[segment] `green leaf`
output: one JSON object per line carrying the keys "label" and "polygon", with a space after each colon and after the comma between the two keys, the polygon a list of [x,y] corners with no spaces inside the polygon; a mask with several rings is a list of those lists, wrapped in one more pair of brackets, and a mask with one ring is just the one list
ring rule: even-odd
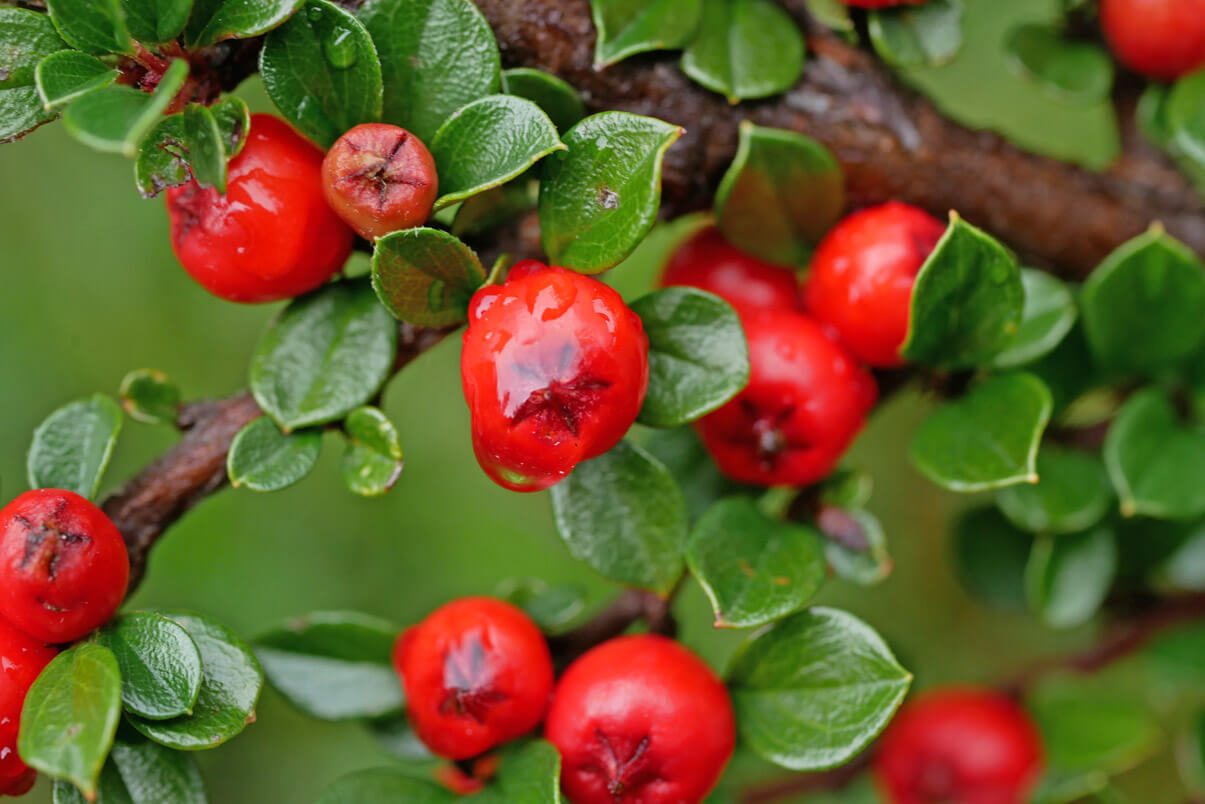
{"label": "green leaf", "polygon": [[520,67],[502,71],[502,89],[505,93],[526,99],[538,105],[552,121],[559,133],[566,131],[583,118],[586,113],[584,102],[576,89],[558,77],[540,69]]}
{"label": "green leaf", "polygon": [[691,40],[699,24],[703,8],[703,0],[591,0],[593,18],[597,33],[595,52],[595,69],[601,69],[638,53],[654,50],[683,48]]}
{"label": "green leaf", "polygon": [[357,13],[378,47],[384,80],[384,121],[403,127],[425,142],[429,142],[439,128],[453,112],[478,98],[499,92],[500,86],[500,57],[494,34],[482,14],[470,0],[368,0]]}
{"label": "green leaf", "polygon": [[900,666],[880,636],[858,618],[836,609],[813,607],[754,635],[736,656],[728,675],[741,737],[759,756],[792,770],[815,770],[838,766],[859,752],[881,731],[904,698],[912,676]]}
{"label": "green leaf", "polygon": [[116,619],[99,632],[97,641],[112,651],[119,667],[122,680],[122,700],[126,709],[142,717],[152,720],[162,720],[192,713],[200,690],[202,674],[201,656],[198,647],[186,630],[178,624],[154,612],[135,612]]}
{"label": "green leaf", "polygon": [[741,323],[731,306],[717,296],[694,288],[674,287],[658,290],[639,299],[630,306],[642,320],[649,342],[650,382],[638,421],[651,427],[674,428],[695,420],[725,404],[744,388],[749,378],[749,354]]}
{"label": "green leaf", "polygon": [[1040,87],[1057,99],[1071,102],[1096,103],[1108,98],[1114,79],[1113,61],[1106,50],[1099,45],[1065,38],[1056,28],[1041,24],[1030,24],[1017,27],[1009,34],[1006,46],[1010,59],[1010,66],[1023,76],[1037,82]]}
{"label": "green leaf", "polygon": [[1153,579],[1156,584],[1178,590],[1205,591],[1205,527],[1201,527],[1201,523],[1197,523],[1185,538],[1172,548],[1171,552],[1159,562],[1153,573]]}
{"label": "green leaf", "polygon": [[744,120],[740,127],[740,141],[736,157],[720,183],[715,200],[715,213],[718,225],[727,240],[741,250],[775,264],[804,266],[822,237],[840,217],[845,203],[844,177],[833,155],[822,145],[803,135],[784,130],[758,127]]}
{"label": "green leaf", "polygon": [[1050,353],[1070,332],[1077,318],[1075,301],[1068,286],[1053,275],[1034,269],[1022,268],[1021,277],[1025,295],[1021,322],[1016,333],[1004,349],[993,358],[992,365],[997,368],[1011,368],[1026,365]]}
{"label": "green leaf", "polygon": [[688,565],[710,599],[716,615],[715,627],[755,627],[774,621],[801,609],[820,587],[825,577],[826,567],[820,534],[810,527],[771,520],[749,498],[735,497],[717,502],[698,522],[691,534],[686,554]]}
{"label": "green leaf", "polygon": [[180,392],[174,382],[163,372],[151,369],[140,369],[129,373],[123,378],[119,393],[122,407],[134,420],[146,423],[175,424],[180,402]]}
{"label": "green leaf", "polygon": [[255,719],[255,709],[263,684],[263,673],[247,645],[227,628],[198,615],[172,612],[164,615],[186,629],[200,650],[203,670],[201,686],[192,715],[161,721],[152,721],[133,715],[128,716],[129,722],[146,737],[168,747],[189,751],[215,748],[241,733]]}
{"label": "green leaf", "polygon": [[301,8],[305,0],[194,0],[193,8],[184,33],[185,46],[193,51],[226,39],[243,39],[256,37],[268,32],[288,19]]}
{"label": "green leaf", "polygon": [[702,20],[697,34],[684,53],[680,66],[687,75],[706,88],[724,95],[734,104],[740,100],[771,96],[789,89],[802,75],[806,47],[802,34],[792,18],[772,0],[703,0]]}
{"label": "green leaf", "polygon": [[598,273],[619,263],[630,254],[653,226],[660,205],[662,156],[681,134],[682,129],[655,119],[622,112],[606,112],[583,119],[563,136],[569,152],[551,155],[543,164],[538,208],[543,247],[553,263],[585,273]]}
{"label": "green leaf", "polygon": [[352,491],[363,496],[377,496],[389,491],[396,483],[403,469],[403,456],[397,429],[381,410],[373,407],[361,407],[353,411],[344,421],[343,428],[348,440],[342,461],[342,474],[345,485]]}
{"label": "green leaf", "polygon": [[1053,769],[1068,771],[1098,770],[1113,773],[1127,769],[1149,754],[1156,745],[1160,733],[1150,714],[1137,702],[1115,694],[1107,694],[1078,688],[1073,682],[1044,686],[1027,702],[1041,732],[1048,765]]}
{"label": "green leaf", "polygon": [[256,419],[241,429],[233,440],[227,458],[227,471],[232,486],[263,492],[277,491],[292,485],[306,477],[316,464],[321,452],[322,432],[318,429],[306,429],[286,434],[267,416]]}
{"label": "green leaf", "polygon": [[344,281],[327,286],[292,302],[258,343],[251,366],[251,388],[258,405],[286,432],[339,420],[374,397],[389,376],[397,349],[397,325],[377,300],[368,282]]}
{"label": "green leaf", "polygon": [[681,575],[688,525],[685,501],[679,488],[667,469],[643,450],[627,442],[621,442],[608,453],[579,465],[571,475],[552,488],[551,496],[556,526],[570,553],[606,577],[624,584],[648,588],[663,594],[671,589]]}
{"label": "green leaf", "polygon": [[209,107],[218,123],[223,139],[223,147],[228,158],[232,158],[240,153],[246,143],[247,135],[250,129],[250,110],[246,101],[237,97],[228,97]]}
{"label": "green leaf", "polygon": [[367,724],[368,730],[379,746],[391,756],[407,763],[429,763],[437,759],[419,739],[405,716],[398,716],[391,718],[372,720]]}
{"label": "green leaf", "polygon": [[911,460],[920,471],[940,486],[958,492],[980,491],[1025,482],[1037,482],[1036,457],[1040,440],[1051,414],[1052,400],[1046,386],[1031,373],[1011,373],[991,377],[970,390],[964,397],[941,406],[928,417],[914,435],[910,451]]}
{"label": "green leaf", "polygon": [[[145,740],[135,734],[135,741],[120,736],[114,744],[109,760],[102,769],[98,789],[98,804],[208,804],[201,775],[194,757]],[[86,804],[86,800],[75,787],[66,782],[55,781],[53,804]]]}
{"label": "green leaf", "polygon": [[1036,467],[1039,480],[1036,484],[1021,484],[1002,489],[997,494],[997,503],[1003,513],[1018,527],[1036,533],[1070,533],[1084,530],[1098,523],[1106,514],[1112,501],[1112,491],[1107,474],[1100,460],[1093,455],[1046,444],[1038,453]]}
{"label": "green leaf", "polygon": [[193,177],[200,187],[216,187],[219,193],[226,193],[227,161],[222,132],[215,117],[208,107],[200,104],[191,104],[183,111],[182,118],[185,143],[189,153],[189,162]]}
{"label": "green leaf", "polygon": [[28,479],[32,488],[54,488],[72,491],[90,499],[95,496],[117,440],[123,419],[120,407],[107,396],[97,394],[87,399],[75,401],[56,410],[35,430],[27,462]]}
{"label": "green leaf", "polygon": [[44,108],[48,111],[72,101],[92,91],[108,86],[115,81],[119,73],[93,56],[75,50],[66,50],[49,55],[38,64],[35,74],[37,90]]}
{"label": "green leaf", "polygon": [[1026,610],[1028,605],[1025,586],[1025,574],[1034,542],[1032,535],[1015,527],[994,507],[984,506],[967,511],[959,518],[954,529],[954,557],[958,577],[964,588],[977,599],[996,609],[1014,612]]}
{"label": "green leaf", "polygon": [[1090,276],[1083,286],[1080,300],[1085,331],[1092,351],[1103,364],[1120,370],[1149,373],[1183,362],[1201,345],[1205,330],[1205,265],[1193,252],[1157,227],[1119,246]]}
{"label": "green leaf", "polygon": [[586,610],[586,590],[579,584],[569,583],[552,586],[538,578],[511,578],[500,583],[494,594],[522,608],[545,633],[559,633],[572,623]]}
{"label": "green leaf", "polygon": [[76,49],[97,55],[113,53],[133,53],[133,43],[125,19],[125,13],[120,0],[48,0],[46,5],[51,19],[63,40]]}
{"label": "green leaf", "polygon": [[1120,409],[1108,431],[1103,449],[1106,468],[1120,499],[1122,512],[1126,517],[1138,514],[1167,519],[1189,519],[1205,513],[1205,487],[1197,481],[1205,472],[1205,433],[1181,424],[1174,406],[1164,391],[1152,387],[1135,394]]}
{"label": "green leaf", "polygon": [[55,113],[46,111],[36,88],[36,68],[43,59],[68,47],[60,37],[47,15],[24,9],[0,7],[0,76],[4,76],[0,81],[0,143],[16,140],[29,131],[55,118]]}
{"label": "green leaf", "polygon": [[113,86],[91,92],[71,103],[64,112],[64,122],[69,132],[86,145],[100,151],[118,153],[131,158],[137,155],[139,146],[159,120],[182,86],[189,73],[189,63],[184,59],[175,59],[151,95],[126,86]]}
{"label": "green leaf", "polygon": [[[867,511],[855,508],[847,510],[830,506],[823,511],[817,523],[825,537],[825,555],[829,565],[839,578],[864,586],[871,586],[883,582],[891,573],[895,565],[888,552],[886,537],[881,524],[875,516]],[[838,517],[837,522],[846,536],[854,536],[859,543],[856,547],[834,538],[831,530],[834,517]]]}
{"label": "green leaf", "polygon": [[121,0],[130,32],[136,40],[146,44],[158,44],[170,42],[182,33],[192,10],[193,0]]}
{"label": "green leaf", "polygon": [[[161,119],[139,147],[135,173],[137,186],[144,197],[153,197],[169,187],[185,184],[192,178],[191,156],[183,114],[176,114]],[[246,102],[239,98],[229,97],[208,108],[217,122],[225,158],[232,158],[243,149],[250,126],[250,113]]]}
{"label": "green leaf", "polygon": [[488,233],[513,221],[521,215],[535,208],[537,200],[536,184],[524,176],[498,187],[494,188],[468,199],[457,208],[451,228],[452,233],[458,237],[477,236]]}
{"label": "green leaf", "polygon": [[483,804],[561,804],[560,785],[561,758],[556,748],[550,743],[543,740],[532,740],[505,754],[502,759],[496,782],[479,796]]}
{"label": "green leaf", "polygon": [[266,37],[260,60],[260,72],[269,95],[284,117],[300,131],[324,149],[328,148],[344,133],[356,125],[381,119],[383,103],[381,65],[370,34],[351,13],[326,0],[307,0],[300,11]]}
{"label": "green leaf", "polygon": [[1040,538],[1035,543],[1026,571],[1026,591],[1031,607],[1047,625],[1056,628],[1074,627],[1090,620],[1103,602],[1116,576],[1118,561],[1116,541],[1113,532],[1105,527],[1082,533]]}
{"label": "green leaf", "polygon": [[52,777],[72,782],[89,798],[94,797],[99,774],[112,745],[121,712],[121,678],[116,659],[109,648],[85,641],[61,653],[48,665],[29,690],[20,720],[20,730],[17,746],[21,759],[30,766]]}
{"label": "green leaf", "polygon": [[913,289],[908,335],[901,352],[908,361],[928,365],[957,368],[974,366],[989,360],[1009,345],[1019,332],[1023,314],[1025,295],[1020,269],[1014,256],[989,235],[952,214],[951,224],[920,270]]}
{"label": "green leaf", "polygon": [[460,799],[454,794],[431,782],[415,778],[396,768],[381,768],[355,772],[337,780],[318,797],[317,804],[414,804],[453,804]]}
{"label": "green leaf", "polygon": [[656,459],[668,468],[683,492],[691,519],[696,519],[721,498],[741,492],[744,488],[722,474],[718,469],[692,428],[681,427],[671,430],[653,430],[644,444],[645,449]]}
{"label": "green leaf", "polygon": [[398,634],[397,627],[385,621],[352,612],[317,612],[293,621],[258,638],[255,643],[255,651],[270,683],[296,707],[311,716],[325,720],[341,720],[385,717],[400,713],[405,702],[401,684],[391,665],[391,653]]}
{"label": "green leaf", "polygon": [[938,65],[949,63],[958,53],[963,46],[962,0],[930,0],[922,5],[891,8],[872,11],[868,20],[870,39],[877,53],[888,63],[899,66]]}
{"label": "green leaf", "polygon": [[1205,623],[1189,623],[1159,635],[1143,649],[1142,655],[1156,672],[1163,678],[1175,683],[1198,685],[1205,682]]}
{"label": "green leaf", "polygon": [[446,326],[464,321],[467,317],[468,304],[474,292],[485,282],[486,274],[476,254],[455,236],[439,230],[424,227],[394,232],[376,240],[372,264],[372,282],[377,294],[387,310],[395,317],[417,326]]}
{"label": "green leaf", "polygon": [[809,13],[815,20],[846,37],[856,41],[856,30],[849,7],[840,0],[805,0],[805,4]]}

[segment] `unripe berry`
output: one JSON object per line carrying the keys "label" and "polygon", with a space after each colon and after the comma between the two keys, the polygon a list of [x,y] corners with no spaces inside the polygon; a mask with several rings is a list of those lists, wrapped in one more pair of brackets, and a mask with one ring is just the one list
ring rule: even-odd
{"label": "unripe berry", "polygon": [[1135,71],[1155,79],[1172,81],[1205,65],[1205,0],[1101,0],[1100,15],[1103,30],[1111,48],[1118,60]]}
{"label": "unripe berry", "polygon": [[691,286],[716,294],[727,301],[740,312],[754,312],[765,309],[800,309],[802,305],[796,275],[791,269],[766,263],[740,251],[727,242],[718,228],[709,225],[677,248],[667,265],[660,286]]}
{"label": "unripe berry", "polygon": [[640,318],[626,306],[617,292],[593,278],[562,268],[525,260],[512,269],[504,285],[481,288],[471,301],[461,360],[463,387],[472,418],[473,445],[479,462],[488,475],[505,488],[530,492],[550,487],[568,475],[578,463],[605,453],[618,443],[637,418],[649,381],[648,342]]}
{"label": "unripe berry", "polygon": [[704,662],[678,643],[660,636],[641,635],[618,638],[592,649],[571,665],[558,683],[546,723],[546,737],[562,755],[562,788],[572,804],[697,804],[703,801],[721,776],[735,748],[735,717],[727,689]]}
{"label": "unripe berry", "polygon": [[210,293],[227,300],[244,303],[270,302],[290,298],[316,289],[342,268],[350,253],[354,238],[352,231],[328,205],[323,195],[321,172],[323,153],[280,120],[269,115],[254,114],[244,150],[229,162],[227,194],[223,195],[214,188],[202,189],[195,181],[166,191],[166,203],[170,218],[174,251],[185,270]]}
{"label": "unripe berry", "polygon": [[73,492],[51,489],[27,491],[0,510],[0,616],[29,635],[51,644],[68,643],[82,638],[112,618],[126,594],[129,576],[129,558],[121,535],[110,519],[97,506]]}
{"label": "unripe berry", "polygon": [[439,190],[435,164],[426,146],[416,137],[398,126],[379,123],[357,125],[340,137],[327,153],[322,168],[324,193],[330,205],[346,223],[364,238],[372,240],[394,231],[423,225],[430,216]]}
{"label": "unripe berry", "polygon": [[28,690],[46,665],[54,658],[56,651],[0,619],[0,796],[19,796],[29,791],[37,774],[20,759],[16,748],[22,708]]}
{"label": "unripe berry", "polygon": [[849,215],[828,233],[814,255],[803,289],[804,303],[811,314],[834,329],[842,343],[861,361],[876,367],[895,367],[904,363],[900,353],[908,331],[912,291],[918,273],[946,229],[945,225],[924,211],[899,202],[891,202]]}
{"label": "unripe berry", "polygon": [[878,395],[874,379],[808,315],[789,311],[770,311],[742,318],[750,353],[750,379],[745,389],[723,407],[697,421],[696,428],[704,444],[722,472],[737,481],[767,486],[781,485],[800,486],[815,482],[829,475],[862,426]]}
{"label": "unripe berry", "polygon": [[927,804],[950,801],[962,804],[1024,804],[1042,772],[1041,736],[1027,714],[1011,699],[995,691],[970,688],[946,688],[926,692],[903,707],[882,736],[874,762],[875,775],[890,804]]}
{"label": "unripe berry", "polygon": [[418,737],[434,754],[456,760],[472,758],[532,731],[543,718],[555,678],[549,648],[537,625],[517,607],[494,598],[472,597],[448,603],[402,634],[395,645],[393,661],[406,693],[408,717]]}

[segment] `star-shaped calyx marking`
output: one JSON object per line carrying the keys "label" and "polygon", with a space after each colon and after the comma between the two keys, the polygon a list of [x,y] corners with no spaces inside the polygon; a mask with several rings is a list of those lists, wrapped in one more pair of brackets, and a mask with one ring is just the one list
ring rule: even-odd
{"label": "star-shaped calyx marking", "polygon": [[646,734],[632,747],[630,752],[621,752],[602,729],[595,728],[595,735],[601,749],[595,753],[602,766],[597,769],[605,780],[608,791],[615,802],[622,802],[626,794],[660,777],[649,766],[648,752],[651,744],[651,736]]}
{"label": "star-shaped calyx marking", "polygon": [[609,382],[582,374],[568,382],[553,380],[544,387],[532,392],[510,418],[512,427],[534,417],[547,428],[577,436],[582,418],[598,405],[602,392],[610,386]]}
{"label": "star-shaped calyx marking", "polygon": [[36,524],[23,516],[16,516],[15,520],[25,529],[25,542],[19,569],[30,574],[44,573],[50,580],[54,580],[60,564],[73,553],[77,551],[90,541],[90,537],[85,534],[73,532],[59,525],[56,518],[67,505],[65,500],[60,502],[52,514],[41,522]]}
{"label": "star-shaped calyx marking", "polygon": [[496,704],[507,700],[507,696],[496,689],[493,669],[490,665],[488,656],[479,634],[473,633],[465,636],[444,654],[443,682],[444,697],[440,705],[441,714],[466,717],[479,724],[483,724],[490,708]]}
{"label": "star-shaped calyx marking", "polygon": [[354,186],[364,199],[373,201],[379,211],[387,207],[395,185],[418,187],[426,186],[429,182],[414,175],[408,160],[402,158],[401,153],[411,135],[406,131],[393,132],[395,139],[392,143],[372,140],[365,144],[358,142],[353,138],[348,138],[345,143],[355,155],[353,159],[360,164],[358,168],[340,176],[337,182]]}
{"label": "star-shaped calyx marking", "polygon": [[772,470],[783,453],[792,450],[808,449],[812,444],[792,438],[783,433],[783,428],[795,414],[797,408],[793,405],[788,405],[777,411],[764,413],[748,400],[742,399],[740,403],[740,411],[750,422],[749,432],[732,439],[733,443],[751,447],[755,450],[759,463],[767,470]]}

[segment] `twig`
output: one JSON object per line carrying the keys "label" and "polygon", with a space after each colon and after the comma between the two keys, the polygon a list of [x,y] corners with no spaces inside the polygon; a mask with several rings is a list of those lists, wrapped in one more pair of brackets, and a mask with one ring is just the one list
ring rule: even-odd
{"label": "twig", "polygon": [[563,669],[575,659],[593,647],[623,634],[633,625],[642,620],[648,624],[650,632],[673,637],[677,629],[671,611],[674,592],[664,598],[648,590],[628,589],[620,594],[607,606],[587,622],[565,634],[553,637],[549,640],[551,649],[559,669]]}

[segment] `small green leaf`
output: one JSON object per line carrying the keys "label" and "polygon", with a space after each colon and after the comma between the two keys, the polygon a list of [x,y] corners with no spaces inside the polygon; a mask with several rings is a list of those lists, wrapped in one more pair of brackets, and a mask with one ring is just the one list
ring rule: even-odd
{"label": "small green leaf", "polygon": [[1159,732],[1150,714],[1137,702],[1121,696],[1085,690],[1071,682],[1043,686],[1027,703],[1041,732],[1048,765],[1054,770],[1119,772],[1129,768],[1148,755],[1158,742]]}
{"label": "small green leaf", "polygon": [[359,771],[338,779],[319,796],[317,804],[424,804],[454,804],[461,799],[454,794],[434,783],[418,779],[397,768],[381,768]]}
{"label": "small green leaf", "polygon": [[89,398],[70,403],[52,413],[35,431],[27,462],[28,477],[31,488],[54,488],[72,491],[90,499],[96,495],[122,425],[121,408],[106,395],[96,394]]}
{"label": "small green leaf", "polygon": [[373,407],[361,407],[353,411],[344,421],[343,428],[348,440],[343,458],[342,474],[345,485],[354,493],[364,496],[377,496],[389,491],[396,483],[403,469],[403,455],[396,426],[378,409]]}
{"label": "small green leaf", "polygon": [[1153,581],[1160,586],[1180,590],[1205,591],[1205,528],[1198,523],[1183,540],[1174,546],[1169,554],[1162,558],[1153,572]]}
{"label": "small green leaf", "polygon": [[183,112],[182,117],[185,145],[189,154],[189,162],[193,177],[200,187],[216,187],[219,193],[226,193],[226,169],[227,159],[222,132],[215,117],[208,107],[200,104],[190,104]]}
{"label": "small green leaf", "polygon": [[914,435],[910,451],[913,464],[936,484],[953,491],[969,492],[1002,487],[1022,482],[1037,482],[1036,457],[1040,440],[1051,414],[1052,402],[1049,391],[1039,379],[1027,372],[993,376],[973,388],[962,398],[941,406],[928,417]]}
{"label": "small green leaf", "polygon": [[1025,586],[1025,573],[1034,542],[1032,535],[1015,527],[994,507],[985,506],[967,511],[959,518],[954,529],[954,558],[959,579],[968,592],[991,607],[1005,611],[1024,611],[1028,605]]}
{"label": "small green leaf", "polygon": [[1103,449],[1105,464],[1121,502],[1122,513],[1126,516],[1138,514],[1167,519],[1189,519],[1205,513],[1205,488],[1198,480],[1205,472],[1205,433],[1181,424],[1174,406],[1163,390],[1151,387],[1135,394],[1122,407],[1109,429]]}
{"label": "small green leaf", "polygon": [[72,101],[92,91],[108,86],[115,81],[119,73],[93,56],[75,50],[67,50],[49,55],[38,64],[35,75],[38,93],[44,108],[48,111]]}
{"label": "small green leaf", "polygon": [[856,28],[851,15],[850,8],[840,0],[805,0],[805,4],[809,13],[815,20],[846,37],[856,38]]}
{"label": "small green leaf", "polygon": [[702,86],[726,96],[732,104],[740,100],[771,96],[789,89],[801,77],[806,48],[803,36],[793,19],[777,4],[769,0],[703,0],[702,20],[697,35],[686,49],[681,64],[683,71]]}
{"label": "small green leaf", "polygon": [[1112,489],[1101,461],[1093,455],[1046,444],[1038,453],[1036,467],[1039,480],[1036,484],[1020,484],[1001,489],[997,494],[997,503],[1003,513],[1018,527],[1036,533],[1071,533],[1084,530],[1098,523],[1108,511],[1112,500]]}
{"label": "small green leaf", "polygon": [[1113,532],[1105,527],[1087,532],[1040,538],[1035,543],[1026,571],[1026,590],[1030,606],[1047,625],[1056,628],[1074,627],[1090,620],[1103,602],[1116,576],[1118,561],[1116,541]]}
{"label": "small green leaf", "polygon": [[1205,623],[1189,623],[1156,636],[1143,650],[1141,655],[1161,678],[1173,683],[1195,685],[1205,682]]}
{"label": "small green leaf", "polygon": [[314,468],[320,455],[322,443],[322,432],[318,429],[307,429],[286,434],[267,416],[258,418],[247,425],[235,436],[227,457],[227,471],[232,486],[263,492],[277,491],[299,482]]}
{"label": "small green leaf", "polygon": [[593,18],[597,33],[595,52],[595,68],[600,69],[642,52],[685,47],[694,35],[702,15],[703,0],[591,0]]}
{"label": "small green leaf", "polygon": [[513,221],[521,215],[535,208],[537,201],[536,184],[524,176],[498,187],[493,188],[466,200],[457,208],[451,228],[452,233],[458,237],[471,237],[488,233]]}
{"label": "small green leaf", "polygon": [[1035,269],[1023,268],[1020,272],[1025,295],[1021,322],[1016,333],[1004,349],[993,358],[992,365],[997,368],[1011,368],[1023,366],[1044,356],[1056,348],[1072,329],[1077,318],[1075,301],[1067,285],[1052,275]]}
{"label": "small green leaf", "polygon": [[154,197],[168,188],[182,185],[191,180],[191,175],[182,114],[174,114],[161,119],[140,145],[135,168],[135,181],[140,193],[147,198]]}
{"label": "small green leaf", "polygon": [[[829,565],[839,578],[864,586],[871,586],[883,582],[891,573],[895,565],[888,552],[886,537],[882,526],[877,517],[867,511],[855,508],[847,510],[834,507],[830,505],[822,512],[817,524],[825,537],[825,555]],[[844,541],[834,538],[833,527],[840,527],[842,534],[848,538]],[[855,546],[848,543],[850,535],[859,543]]]}
{"label": "small green leaf", "polygon": [[455,236],[439,230],[428,228],[416,228],[391,233],[377,240],[372,261],[372,282],[377,294],[387,310],[395,317],[417,326],[445,326],[465,321],[471,295],[486,281],[485,271],[475,253]]}
{"label": "small green leaf", "polygon": [[51,19],[63,40],[78,50],[99,55],[113,53],[133,53],[133,42],[126,24],[125,13],[120,0],[48,0],[47,7]]}
{"label": "small green leaf", "polygon": [[644,444],[645,449],[655,458],[667,467],[679,485],[685,497],[691,519],[696,519],[721,498],[742,492],[745,488],[724,476],[718,469],[692,428],[682,427],[670,430],[653,430]]}
{"label": "small green leaf", "polygon": [[119,393],[121,404],[127,414],[137,421],[149,423],[175,424],[180,401],[180,392],[174,382],[163,372],[150,369],[140,369],[129,373],[123,378]]}
{"label": "small green leaf", "polygon": [[146,44],[158,44],[170,42],[182,33],[192,10],[193,0],[121,0],[129,29],[135,39]]}
{"label": "small green leaf", "polygon": [[[123,734],[114,744],[109,758],[100,775],[97,802],[104,804],[208,804],[201,775],[194,756],[167,748],[134,735],[132,739]],[[54,804],[86,804],[86,799],[73,785],[56,780],[53,795]]]}
{"label": "small green leaf", "polygon": [[165,72],[163,78],[151,95],[129,87],[113,86],[91,92],[71,103],[64,112],[64,122],[69,132],[86,145],[100,151],[118,153],[131,158],[137,155],[139,146],[159,120],[182,86],[189,73],[189,63],[184,59],[176,59]]}
{"label": "small green leaf", "polygon": [[113,651],[122,677],[122,698],[125,708],[137,715],[153,720],[161,720],[191,714],[200,690],[202,672],[201,655],[191,636],[178,624],[158,614],[150,612],[134,612],[116,619],[98,633],[98,642]]}
{"label": "small green leaf", "polygon": [[1017,27],[1009,34],[1006,45],[1011,67],[1025,77],[1036,81],[1040,87],[1057,99],[1071,102],[1096,103],[1107,98],[1113,85],[1114,75],[1113,62],[1105,49],[1098,45],[1066,38],[1055,28],[1040,24],[1029,24]]}
{"label": "small green leaf", "polygon": [[0,143],[8,142],[19,138],[29,131],[55,118],[55,113],[46,111],[36,87],[36,69],[42,60],[55,53],[66,50],[69,46],[60,38],[48,15],[25,9],[0,7],[0,77]]}
{"label": "small green leaf", "polygon": [[245,144],[250,128],[250,110],[246,101],[237,97],[228,97],[208,107],[217,121],[222,134],[224,150],[229,158],[236,156],[241,152]]}
{"label": "small green leaf", "polygon": [[301,8],[305,0],[194,0],[193,8],[184,33],[185,46],[191,50],[196,50],[226,39],[243,39],[257,37],[277,27]]}
{"label": "small green leaf", "polygon": [[376,719],[367,724],[368,730],[379,746],[391,756],[407,763],[427,763],[437,759],[414,732],[407,718],[403,715],[390,718]]}
{"label": "small green leaf", "polygon": [[533,740],[522,744],[503,755],[496,783],[487,788],[479,797],[483,804],[561,804],[562,800],[560,793],[561,758],[556,748],[550,743],[543,740]]}
{"label": "small green leaf", "polygon": [[572,623],[586,610],[586,590],[578,584],[569,583],[552,586],[538,578],[511,578],[500,583],[495,592],[496,596],[506,600],[523,609],[545,633],[559,633]]}
{"label": "small green leaf", "polygon": [[957,55],[963,44],[962,0],[930,0],[922,5],[875,10],[869,14],[869,33],[874,48],[885,61],[898,66],[934,66],[948,63]]}
{"label": "small green leaf", "polygon": [[556,526],[570,553],[606,577],[621,583],[667,593],[681,576],[688,524],[685,502],[681,491],[667,469],[643,450],[622,441],[608,453],[579,465],[570,476],[552,488],[551,495]]}
{"label": "small green leaf", "polygon": [[502,71],[502,89],[505,93],[526,99],[538,105],[552,121],[559,132],[565,132],[582,119],[586,115],[585,105],[576,89],[558,77],[540,69],[520,67]]}

